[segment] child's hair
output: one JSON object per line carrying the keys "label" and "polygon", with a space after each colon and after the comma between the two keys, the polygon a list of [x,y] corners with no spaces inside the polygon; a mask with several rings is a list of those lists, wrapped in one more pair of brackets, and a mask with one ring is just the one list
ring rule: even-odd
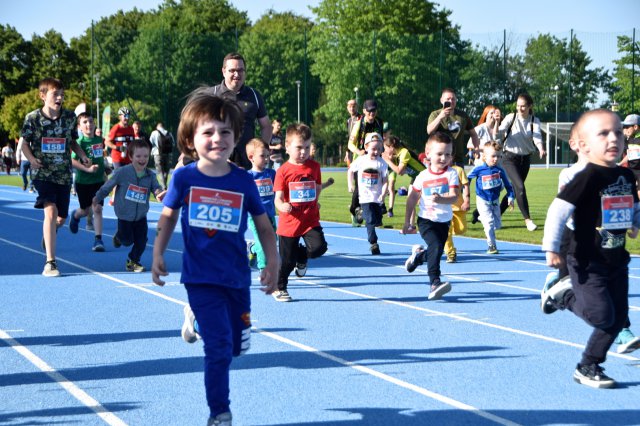
{"label": "child's hair", "polygon": [[57,90],[64,90],[64,86],[61,80],[54,78],[45,78],[39,82],[39,93],[46,94],[50,89]]}
{"label": "child's hair", "polygon": [[147,142],[142,139],[134,139],[133,141],[128,143],[127,146],[127,155],[130,159],[132,158],[134,154],[136,149],[140,148],[144,148],[150,150],[149,144]]}
{"label": "child's hair", "polygon": [[426,147],[428,147],[430,143],[439,142],[439,143],[452,144],[452,140],[450,135],[446,133],[440,131],[436,131],[430,135],[426,143]]}
{"label": "child's hair", "polygon": [[285,144],[289,144],[292,137],[297,136],[303,141],[311,140],[312,135],[311,130],[306,124],[302,123],[295,123],[288,126],[286,130]]}
{"label": "child's hair", "polygon": [[94,118],[91,113],[87,112],[83,112],[77,115],[77,123],[79,124],[81,120],[85,118],[89,119],[93,119]]}
{"label": "child's hair", "polygon": [[181,113],[180,121],[177,133],[178,139],[178,147],[182,153],[194,159],[198,159],[197,153],[193,144],[193,140],[197,127],[202,120],[207,119],[217,120],[223,122],[229,121],[234,132],[234,143],[238,142],[241,132],[244,119],[243,112],[235,102],[215,96],[209,87],[201,87],[191,92]]}
{"label": "child's hair", "polygon": [[399,149],[403,147],[403,145],[400,139],[396,136],[389,136],[384,138],[383,143],[386,147],[387,146],[391,147],[395,149]]}
{"label": "child's hair", "polygon": [[496,109],[496,107],[492,105],[487,105],[484,109],[482,114],[478,122],[478,125],[480,125],[486,122],[487,116],[489,113],[490,112]]}
{"label": "child's hair", "polygon": [[262,148],[268,151],[269,151],[269,147],[268,144],[259,138],[253,138],[247,143],[246,148],[247,157],[250,159],[259,148]]}
{"label": "child's hair", "polygon": [[502,147],[500,143],[496,141],[492,140],[484,143],[483,147],[484,148],[482,149],[491,147],[492,148],[497,152],[498,152],[502,151]]}

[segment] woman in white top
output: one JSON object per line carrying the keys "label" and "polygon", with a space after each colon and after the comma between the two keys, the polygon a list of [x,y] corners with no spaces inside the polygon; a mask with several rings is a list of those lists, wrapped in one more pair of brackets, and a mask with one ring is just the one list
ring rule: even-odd
{"label": "woman in white top", "polygon": [[[499,131],[499,127],[502,119],[502,115],[500,109],[492,105],[486,105],[476,127],[473,129],[475,130],[479,140],[479,148],[483,147],[486,142],[492,141],[496,141],[500,142]],[[473,149],[473,159],[480,161],[480,149],[476,150],[474,147],[471,137],[468,142],[467,147],[470,151]]]}
{"label": "woman in white top", "polygon": [[[533,100],[529,94],[522,94],[517,97],[516,112],[507,115],[500,126],[499,130],[503,136],[503,153],[502,166],[506,172],[513,186],[518,206],[521,212],[528,230],[533,231],[537,229],[537,225],[530,218],[529,208],[525,185],[526,178],[530,169],[531,154],[537,151],[541,159],[546,154],[542,140],[539,118],[533,116]],[[501,201],[501,212],[505,211],[509,204],[506,195]]]}

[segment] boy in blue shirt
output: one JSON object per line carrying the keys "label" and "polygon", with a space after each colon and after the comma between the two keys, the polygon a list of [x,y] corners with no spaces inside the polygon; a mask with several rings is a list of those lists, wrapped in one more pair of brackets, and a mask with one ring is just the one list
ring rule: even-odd
{"label": "boy in blue shirt", "polygon": [[483,225],[485,234],[487,238],[488,249],[487,254],[498,254],[499,252],[496,246],[496,240],[495,231],[501,228],[500,197],[500,193],[503,187],[507,190],[508,204],[513,209],[514,197],[514,192],[505,171],[500,167],[497,164],[501,156],[501,148],[498,142],[494,141],[484,143],[483,150],[484,165],[476,166],[468,176],[469,181],[476,177],[476,203],[479,214],[479,218]]}
{"label": "boy in blue shirt", "polygon": [[217,97],[202,89],[198,89],[190,95],[182,111],[178,134],[178,146],[183,154],[197,160],[174,172],[157,226],[152,273],[154,284],[165,285],[159,277],[168,275],[164,254],[176,224],[180,218],[184,244],[181,281],[185,285],[189,304],[184,309],[190,332],[199,334],[204,342],[206,395],[210,413],[208,424],[232,425],[229,396],[229,369],[232,357],[248,351],[250,336],[250,295],[251,273],[246,254],[245,234],[248,214],[252,216],[268,263],[261,273],[262,290],[269,295],[276,290],[279,261],[272,224],[266,212],[255,183],[247,172],[228,162],[240,135],[243,123],[242,112],[235,102]]}
{"label": "boy in blue shirt", "polygon": [[[257,187],[268,217],[272,224],[274,232],[276,228],[275,209],[274,199],[275,195],[273,185],[275,180],[276,170],[267,167],[269,160],[269,146],[259,138],[253,138],[246,146],[247,156],[253,167],[247,172],[253,177]],[[251,264],[255,261],[259,270],[265,269],[266,263],[266,256],[258,238],[258,233],[252,217],[248,217],[248,225],[256,239],[254,242],[249,244],[249,259]]]}

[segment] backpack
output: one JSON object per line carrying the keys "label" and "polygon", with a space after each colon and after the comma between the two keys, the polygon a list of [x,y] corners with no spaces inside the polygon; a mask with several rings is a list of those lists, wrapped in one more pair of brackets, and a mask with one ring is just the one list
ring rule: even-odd
{"label": "backpack", "polygon": [[158,138],[157,140],[158,148],[161,154],[168,154],[172,153],[173,149],[173,145],[171,136],[168,132],[164,133],[158,130]]}

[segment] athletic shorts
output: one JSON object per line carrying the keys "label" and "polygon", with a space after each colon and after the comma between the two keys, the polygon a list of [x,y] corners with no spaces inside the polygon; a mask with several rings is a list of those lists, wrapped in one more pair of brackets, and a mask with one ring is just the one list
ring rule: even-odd
{"label": "athletic shorts", "polygon": [[46,203],[52,203],[56,205],[58,212],[57,216],[61,218],[68,218],[68,213],[70,201],[70,185],[63,185],[41,180],[34,180],[33,183],[35,188],[38,193],[34,207],[38,209],[44,209]]}
{"label": "athletic shorts", "polygon": [[[84,210],[92,205],[92,201],[96,194],[103,184],[103,183],[84,184],[80,184],[76,183],[75,186],[78,199],[81,209]],[[104,205],[104,201],[102,201],[98,204]]]}

